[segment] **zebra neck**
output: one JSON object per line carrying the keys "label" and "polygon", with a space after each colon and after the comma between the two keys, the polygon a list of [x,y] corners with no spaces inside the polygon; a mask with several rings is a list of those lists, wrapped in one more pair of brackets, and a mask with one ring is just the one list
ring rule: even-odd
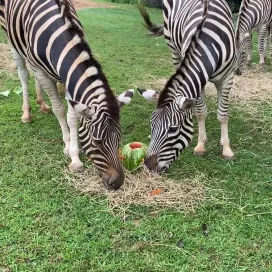
{"label": "zebra neck", "polygon": [[161,95],[159,100],[159,104],[165,102],[169,100],[174,100],[178,96],[193,98],[198,98],[200,95],[202,90],[208,81],[213,72],[215,68],[213,58],[214,52],[210,52],[207,54],[203,48],[196,47],[194,43],[185,56],[185,58],[176,72],[170,79],[166,85],[164,90]]}
{"label": "zebra neck", "polygon": [[106,78],[98,62],[92,56],[89,48],[83,44],[80,38],[77,35],[69,41],[62,45],[62,49],[52,48],[51,58],[54,69],[61,81],[65,84],[66,90],[66,95],[67,99],[87,105],[91,105],[94,101],[97,104],[102,103],[107,97],[113,95],[110,89]]}

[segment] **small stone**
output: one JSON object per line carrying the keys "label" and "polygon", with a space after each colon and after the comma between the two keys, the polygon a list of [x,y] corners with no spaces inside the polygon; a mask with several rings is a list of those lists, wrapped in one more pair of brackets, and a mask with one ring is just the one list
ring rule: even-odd
{"label": "small stone", "polygon": [[183,240],[179,240],[177,244],[178,247],[180,248],[184,248],[184,244]]}

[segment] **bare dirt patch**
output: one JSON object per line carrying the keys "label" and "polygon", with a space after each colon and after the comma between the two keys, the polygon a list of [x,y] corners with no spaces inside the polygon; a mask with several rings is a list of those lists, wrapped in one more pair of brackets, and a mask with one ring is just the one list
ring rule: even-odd
{"label": "bare dirt patch", "polygon": [[113,8],[114,6],[114,5],[102,3],[98,3],[86,0],[73,0],[75,6],[77,10],[83,9],[86,8]]}
{"label": "bare dirt patch", "polygon": [[125,172],[126,178],[124,186],[117,191],[108,191],[103,185],[93,166],[84,173],[71,176],[71,173],[65,173],[66,177],[71,185],[75,186],[75,188],[84,193],[95,196],[106,196],[110,209],[125,209],[131,205],[138,205],[151,206],[155,208],[169,208],[184,212],[188,212],[192,211],[206,199],[205,194],[205,186],[206,180],[203,174],[192,179],[186,179],[178,181],[170,180],[165,176],[161,176],[156,174],[152,174],[146,170],[143,170],[135,173]]}
{"label": "bare dirt patch", "polygon": [[0,70],[2,70],[8,73],[10,74],[8,75],[12,75],[16,76],[17,75],[15,62],[12,58],[11,48],[10,44],[6,44],[0,43]]}

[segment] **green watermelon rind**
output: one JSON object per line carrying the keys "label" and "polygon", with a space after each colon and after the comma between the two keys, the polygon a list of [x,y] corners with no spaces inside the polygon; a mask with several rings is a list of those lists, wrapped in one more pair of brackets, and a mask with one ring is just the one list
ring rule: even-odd
{"label": "green watermelon rind", "polygon": [[147,152],[147,147],[145,144],[141,143],[142,147],[133,149],[130,146],[131,143],[125,145],[122,150],[122,156],[124,157],[123,162],[124,167],[128,170],[131,171],[136,170],[139,166],[144,158]]}

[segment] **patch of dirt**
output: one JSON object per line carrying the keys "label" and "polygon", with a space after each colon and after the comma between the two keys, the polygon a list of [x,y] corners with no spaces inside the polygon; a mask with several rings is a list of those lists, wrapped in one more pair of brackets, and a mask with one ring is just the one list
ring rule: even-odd
{"label": "patch of dirt", "polygon": [[11,48],[10,44],[6,44],[0,43],[0,70],[3,70],[11,75],[12,75],[16,76],[17,74],[15,61],[12,58]]}
{"label": "patch of dirt", "polygon": [[77,10],[78,10],[86,8],[113,8],[114,6],[114,5],[102,3],[96,3],[91,1],[85,0],[73,0],[75,6]]}

